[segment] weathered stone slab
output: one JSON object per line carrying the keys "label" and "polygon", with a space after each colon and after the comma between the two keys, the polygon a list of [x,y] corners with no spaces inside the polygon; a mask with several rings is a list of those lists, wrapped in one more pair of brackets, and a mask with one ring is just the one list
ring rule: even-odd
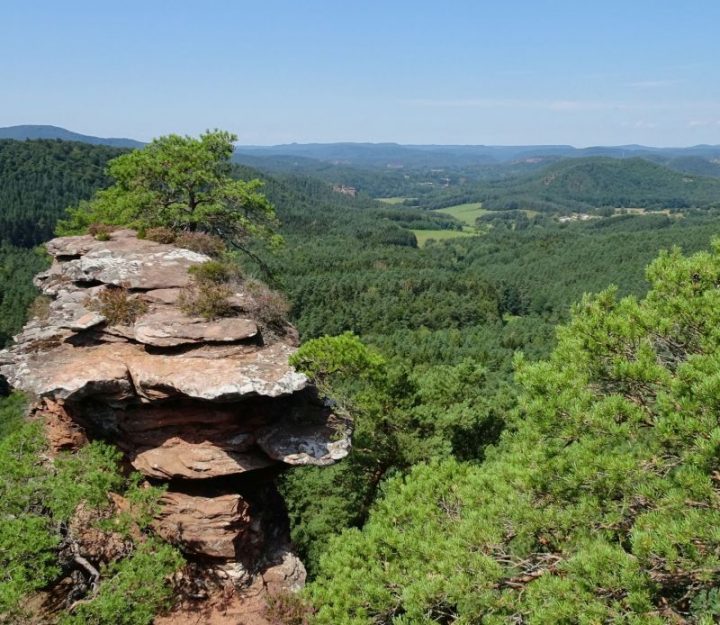
{"label": "weathered stone slab", "polygon": [[251,353],[224,359],[193,358],[177,355],[171,357],[135,352],[126,361],[138,394],[151,401],[181,395],[197,399],[228,402],[255,395],[278,397],[302,390],[307,384],[307,377],[295,371],[288,363],[288,358],[294,349],[279,343]]}
{"label": "weathered stone slab", "polygon": [[235,317],[218,319],[211,321],[198,317],[188,317],[178,310],[166,306],[138,319],[134,326],[134,339],[142,343],[158,347],[168,347],[188,344],[209,343],[230,343],[245,340],[256,336],[258,332],[257,324],[253,320]]}
{"label": "weathered stone slab", "polygon": [[48,352],[29,354],[17,362],[15,366],[2,367],[2,373],[7,376],[12,386],[39,396],[67,400],[77,400],[92,396],[101,396],[108,401],[117,401],[130,399],[134,394],[134,389],[128,374],[128,370],[119,354],[112,351],[115,346],[107,345],[97,347],[77,348],[65,344]]}
{"label": "weathered stone slab", "polygon": [[206,256],[187,250],[154,244],[160,247],[170,248],[144,252],[135,250],[127,251],[104,248],[93,251],[75,260],[69,261],[64,270],[64,275],[75,282],[93,283],[98,282],[135,289],[154,289],[172,287],[188,287],[192,282],[187,270],[192,266],[210,260]]}
{"label": "weathered stone slab", "polygon": [[233,451],[209,441],[198,443],[190,443],[177,436],[164,441],[162,445],[150,448],[141,448],[130,453],[130,461],[134,468],[149,477],[160,479],[182,478],[187,479],[205,479],[235,475],[271,466],[277,463],[259,450],[243,452]]}

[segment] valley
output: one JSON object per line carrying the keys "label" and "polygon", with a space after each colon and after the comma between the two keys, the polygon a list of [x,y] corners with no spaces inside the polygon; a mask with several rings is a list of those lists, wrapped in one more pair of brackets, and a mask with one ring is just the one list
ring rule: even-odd
{"label": "valley", "polygon": [[0,119],[0,625],[720,625],[720,66],[716,60],[720,3],[566,2],[536,0],[424,2],[22,2],[1,2],[3,61]]}
{"label": "valley", "polygon": [[[550,398],[580,384],[572,377],[595,359],[617,358],[616,346],[603,343],[605,315],[633,341],[624,313],[639,305],[652,320],[663,285],[679,277],[670,266],[693,267],[709,258],[705,251],[719,231],[720,197],[718,179],[674,172],[657,162],[590,157],[553,160],[551,164],[517,173],[517,162],[491,165],[495,173],[470,178],[465,162],[455,170],[446,163],[442,172],[406,169],[401,173],[363,169],[346,163],[324,169],[314,162],[313,173],[235,164],[229,172],[235,181],[260,180],[262,192],[276,209],[283,244],[273,248],[256,240],[247,254],[232,253],[227,257],[250,284],[261,278],[285,294],[301,344],[294,361],[354,422],[353,447],[345,459],[331,466],[300,466],[278,472],[275,484],[285,503],[293,547],[307,570],[310,583],[304,599],[319,607],[318,624],[361,623],[345,616],[361,613],[356,596],[380,614],[385,600],[366,596],[373,583],[385,588],[400,584],[406,566],[416,580],[430,561],[442,567],[448,555],[461,565],[451,583],[458,587],[471,583],[474,564],[447,542],[443,528],[448,525],[471,541],[478,525],[454,510],[467,507],[495,532],[517,514],[530,515],[523,498],[554,491],[553,458],[540,448],[528,457],[527,441],[575,438],[583,448],[612,447],[597,470],[626,473],[622,445],[604,434],[604,416],[596,425],[556,428],[555,410],[569,410],[579,421],[619,399],[582,396],[583,408],[549,406]],[[127,150],[52,140],[0,141],[0,222],[5,223],[0,250],[0,339],[7,343],[41,307],[31,277],[49,265],[40,243],[66,215],[66,206],[80,207],[108,184],[103,166]],[[421,559],[385,557],[389,568],[382,572],[363,569],[363,579],[337,573],[352,550],[362,550],[374,562],[385,540],[399,540],[397,532],[408,532],[425,554]],[[433,494],[440,508],[423,508],[422,525],[415,524],[416,487]],[[643,479],[635,465],[615,486],[632,499]],[[523,571],[512,563],[484,572],[487,580],[513,579]],[[558,515],[576,515],[571,496],[557,491],[554,505]],[[582,500],[599,520],[606,512],[593,508],[610,496],[602,483],[593,483],[599,499]],[[506,471],[521,476],[512,492],[496,489]],[[594,369],[585,374],[605,385],[626,383]],[[648,401],[644,388],[629,386],[624,396],[641,403]],[[501,609],[501,601],[491,589],[479,610]],[[574,536],[558,538],[557,550],[573,553]],[[534,519],[530,532],[559,532]],[[436,188],[425,183],[441,174],[451,182]],[[374,192],[394,186],[404,193],[374,197]],[[617,559],[612,542],[595,547]],[[504,502],[495,512],[484,491]],[[534,543],[525,557],[544,559]],[[410,601],[408,609],[422,609],[424,598]],[[388,517],[388,505],[402,513],[402,519]],[[664,253],[678,247],[693,258]],[[498,537],[505,550],[513,550],[511,539]],[[663,326],[642,329],[661,337]],[[567,479],[583,481],[583,474],[571,471]],[[600,342],[581,343],[588,332]],[[358,193],[337,192],[342,187],[354,186]],[[456,602],[452,610],[476,610]],[[527,475],[528,462],[542,468]],[[556,384],[549,392],[535,390],[546,384]],[[632,412],[635,403],[613,408]],[[634,451],[646,462],[644,446]],[[512,601],[525,606],[521,592]],[[162,551],[169,567],[174,558]]]}

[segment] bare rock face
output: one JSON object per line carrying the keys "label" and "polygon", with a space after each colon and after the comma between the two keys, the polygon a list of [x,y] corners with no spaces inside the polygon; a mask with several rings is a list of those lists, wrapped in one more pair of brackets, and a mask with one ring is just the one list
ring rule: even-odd
{"label": "bare rock face", "polygon": [[260,542],[260,536],[253,530],[248,505],[240,495],[224,495],[212,498],[193,496],[176,492],[169,492],[163,498],[164,507],[159,519],[155,523],[156,531],[167,540],[184,545],[187,552],[207,557],[225,560],[237,560],[245,553],[251,553],[256,549],[254,543]]}
{"label": "bare rock face", "polygon": [[[236,316],[210,320],[186,315],[180,308],[182,292],[192,284],[188,269],[209,259],[205,256],[185,249],[138,239],[131,230],[114,231],[107,242],[84,236],[53,239],[46,246],[54,261],[50,269],[36,277],[36,285],[51,299],[47,318],[30,320],[11,348],[0,353],[0,378],[37,398],[34,411],[44,419],[51,448],[55,452],[73,450],[98,437],[116,444],[124,453],[128,464],[151,480],[169,485],[153,527],[162,536],[178,545],[188,556],[237,578],[265,579],[264,584],[275,589],[295,589],[305,581],[302,565],[287,547],[286,520],[272,481],[274,474],[291,465],[328,465],[348,455],[348,426],[335,417],[304,376],[289,366],[288,359],[295,349],[295,333],[290,327],[284,336],[264,336],[262,326],[249,312],[257,308],[251,294],[239,286],[229,299]],[[95,303],[105,289],[125,288],[129,299],[141,300],[140,315],[129,325],[111,325]]]}
{"label": "bare rock face", "polygon": [[300,560],[290,550],[278,550],[270,564],[261,575],[270,595],[275,595],[283,592],[300,590],[305,584],[307,574],[304,566]]}
{"label": "bare rock face", "polygon": [[258,444],[270,457],[290,465],[306,465],[327,466],[347,456],[350,444],[347,436],[342,435],[333,440],[338,431],[329,425],[318,427],[318,424],[294,423],[284,427],[276,425],[267,426],[259,431]]}
{"label": "bare rock face", "polygon": [[73,400],[95,396],[112,397],[119,402],[136,396],[149,400],[157,400],[181,396],[211,401],[231,402],[255,395],[277,397],[303,390],[307,384],[306,378],[292,369],[286,361],[293,350],[291,346],[280,343],[268,346],[253,345],[231,357],[219,358],[211,351],[201,354],[168,355],[148,352],[143,345],[124,341],[119,343],[111,333],[110,342],[89,346],[77,346],[64,342],[50,351],[29,352],[14,367],[6,366],[6,376],[11,384],[39,396]]}
{"label": "bare rock face", "polygon": [[65,409],[62,402],[46,398],[36,406],[36,411],[44,417],[47,437],[51,448],[56,452],[77,449],[88,442],[84,429],[74,422]]}
{"label": "bare rock face", "polygon": [[53,240],[46,245],[48,252],[58,260],[64,260],[62,271],[62,275],[77,283],[101,283],[119,286],[124,285],[132,289],[149,289],[187,287],[191,279],[187,271],[190,266],[209,260],[206,256],[192,251],[137,238],[132,230],[123,230],[112,233],[110,241],[97,241],[91,236],[67,237]]}

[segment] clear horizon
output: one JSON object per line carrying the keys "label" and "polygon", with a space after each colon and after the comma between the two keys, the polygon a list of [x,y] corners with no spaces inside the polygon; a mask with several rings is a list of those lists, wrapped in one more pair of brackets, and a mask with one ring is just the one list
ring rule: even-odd
{"label": "clear horizon", "polygon": [[458,0],[440,5],[424,1],[369,2],[339,7],[328,0],[299,3],[269,0],[260,5],[214,0],[203,3],[129,0],[121,5],[101,6],[86,0],[19,2],[9,0],[0,10],[5,30],[0,49],[6,62],[0,72],[3,88],[0,110],[0,126],[47,123],[88,135],[146,140],[165,133],[195,134],[214,127],[232,130],[242,145],[345,142],[454,145],[570,145],[581,147],[639,144],[656,147],[680,147],[720,143],[720,69],[714,61],[720,3],[701,0],[684,7],[675,3],[640,0],[630,3],[611,0],[599,6],[582,6],[567,0],[511,1],[497,5]]}
{"label": "clear horizon", "polygon": [[[302,142],[294,141],[270,144],[247,144],[236,142],[236,147],[255,148],[264,148],[279,147],[285,145],[329,145],[333,144],[380,145],[397,145],[403,147],[485,147],[489,148],[538,147],[553,147],[566,146],[577,149],[636,147],[654,149],[682,149],[707,146],[712,147],[720,147],[720,143],[715,144],[663,145],[637,144],[607,144],[575,145],[567,143],[519,144],[474,144],[470,143],[460,144],[425,143],[401,143],[390,141],[350,141],[342,140],[321,142],[311,140]],[[105,135],[89,132],[79,132],[75,129],[62,127],[55,124],[29,123],[25,124],[14,124],[10,126],[0,126],[0,129],[27,126],[44,126],[53,127],[91,137],[105,139],[125,139],[141,141],[150,141],[153,137],[147,140],[129,136],[122,136],[117,134]]]}

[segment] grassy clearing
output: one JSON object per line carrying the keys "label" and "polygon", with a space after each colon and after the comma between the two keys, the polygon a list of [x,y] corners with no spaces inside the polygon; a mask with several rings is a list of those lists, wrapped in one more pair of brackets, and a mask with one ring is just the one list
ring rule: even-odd
{"label": "grassy clearing", "polygon": [[400,204],[410,198],[397,196],[398,197],[376,198],[376,200],[384,203],[393,205]]}
{"label": "grassy clearing", "polygon": [[482,204],[478,202],[474,203],[469,203],[461,204],[439,209],[436,212],[447,214],[452,216],[461,221],[469,226],[474,227],[476,218],[488,212],[482,208]]}
{"label": "grassy clearing", "polygon": [[464,224],[462,230],[413,230],[416,236],[419,247],[424,247],[429,239],[440,240],[444,240],[467,236],[476,236],[484,233],[482,229],[478,229],[475,224],[477,217],[487,212],[480,203],[466,203],[435,210],[434,212],[446,214],[453,217]]}
{"label": "grassy clearing", "polygon": [[414,229],[412,231],[416,236],[419,247],[424,247],[429,239],[440,240],[444,240],[467,236],[472,236],[477,234],[476,232],[464,230],[463,231],[457,230],[420,230]]}

